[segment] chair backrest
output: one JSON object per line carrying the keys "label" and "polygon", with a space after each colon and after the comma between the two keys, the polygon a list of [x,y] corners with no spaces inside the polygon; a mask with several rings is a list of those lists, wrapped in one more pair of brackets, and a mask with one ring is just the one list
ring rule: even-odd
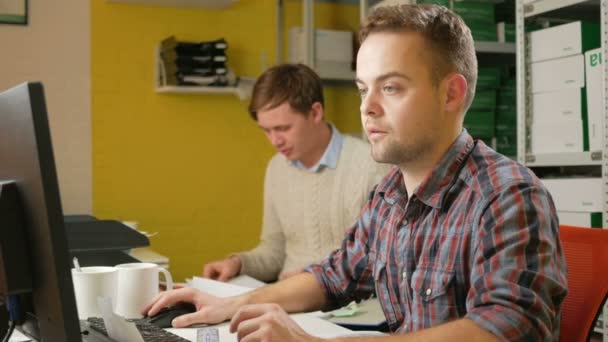
{"label": "chair backrest", "polygon": [[594,323],[608,294],[608,229],[574,227],[570,226],[560,226],[560,236],[568,268],[568,293],[562,306],[560,341],[577,342],[587,340],[593,328]]}

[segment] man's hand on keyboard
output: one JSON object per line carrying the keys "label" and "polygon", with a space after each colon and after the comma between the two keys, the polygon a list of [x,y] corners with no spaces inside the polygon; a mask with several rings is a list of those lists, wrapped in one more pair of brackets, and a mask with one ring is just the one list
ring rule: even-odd
{"label": "man's hand on keyboard", "polygon": [[154,316],[163,308],[173,306],[180,302],[185,302],[194,304],[196,308],[196,312],[180,316],[174,319],[172,323],[175,328],[180,328],[189,326],[196,323],[201,323],[216,324],[227,320],[231,318],[240,305],[232,298],[219,298],[191,288],[182,288],[172,291],[162,292],[142,310],[142,314],[146,316]]}
{"label": "man's hand on keyboard", "polygon": [[230,333],[236,333],[239,341],[246,339],[248,341],[276,341],[280,342],[284,341],[301,342],[317,342],[322,340],[308,334],[293,320],[289,316],[278,304],[254,304],[242,306],[233,317],[230,324]]}

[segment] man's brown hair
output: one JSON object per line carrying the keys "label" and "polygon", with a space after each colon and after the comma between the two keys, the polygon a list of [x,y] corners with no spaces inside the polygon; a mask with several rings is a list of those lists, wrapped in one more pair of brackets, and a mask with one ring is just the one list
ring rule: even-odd
{"label": "man's brown hair", "polygon": [[248,110],[252,118],[257,121],[257,113],[261,110],[270,110],[288,102],[293,110],[304,115],[308,115],[314,103],[319,102],[322,106],[324,102],[321,78],[310,68],[302,64],[282,64],[270,68],[263,73],[257,80],[253,88],[252,99],[249,105]]}
{"label": "man's brown hair", "polygon": [[477,78],[477,61],[472,34],[462,19],[444,6],[425,4],[419,5],[399,5],[378,7],[369,15],[359,32],[359,40],[361,44],[371,34],[377,32],[415,32],[421,34],[430,49],[430,71],[433,82],[436,86],[449,72],[455,72],[463,75],[467,82],[468,86],[464,104],[464,111],[468,109],[474,97]]}

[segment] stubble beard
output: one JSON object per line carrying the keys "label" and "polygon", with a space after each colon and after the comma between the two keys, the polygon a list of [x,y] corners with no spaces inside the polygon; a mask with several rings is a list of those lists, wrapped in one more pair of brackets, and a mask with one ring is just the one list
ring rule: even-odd
{"label": "stubble beard", "polygon": [[391,139],[386,141],[380,142],[372,145],[372,158],[379,163],[385,163],[400,166],[409,164],[418,160],[428,151],[431,149],[432,143],[432,139],[422,139],[418,141],[412,141],[404,143],[395,141]]}

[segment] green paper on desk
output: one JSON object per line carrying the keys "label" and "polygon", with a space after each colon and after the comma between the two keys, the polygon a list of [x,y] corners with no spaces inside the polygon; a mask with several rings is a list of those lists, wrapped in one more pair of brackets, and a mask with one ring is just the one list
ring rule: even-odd
{"label": "green paper on desk", "polygon": [[333,317],[350,317],[355,315],[359,312],[359,308],[356,302],[352,302],[345,307],[330,312]]}

